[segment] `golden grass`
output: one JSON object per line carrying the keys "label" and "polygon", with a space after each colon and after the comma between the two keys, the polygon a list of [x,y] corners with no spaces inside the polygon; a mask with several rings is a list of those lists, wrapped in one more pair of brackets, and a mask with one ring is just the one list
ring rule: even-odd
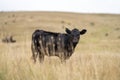
{"label": "golden grass", "polygon": [[[4,36],[13,35],[17,42],[12,44],[12,43],[7,44],[5,43],[0,42],[0,80],[120,80],[120,28],[120,22],[119,24],[120,19],[120,15],[113,15],[91,14],[83,14],[67,13],[37,12],[12,12],[8,13],[6,12],[2,12],[4,13],[0,13],[0,39],[4,38]],[[42,29],[55,32],[65,32],[64,30],[64,26],[69,28],[71,29],[76,27],[76,28],[80,29],[85,28],[88,30],[87,34],[81,36],[81,39],[74,53],[69,60],[66,61],[66,63],[61,63],[60,59],[57,57],[48,57],[46,56],[43,64],[40,64],[38,60],[36,64],[35,65],[31,59],[31,36],[34,30],[37,29]],[[105,36],[106,33],[108,33],[108,36]]]}

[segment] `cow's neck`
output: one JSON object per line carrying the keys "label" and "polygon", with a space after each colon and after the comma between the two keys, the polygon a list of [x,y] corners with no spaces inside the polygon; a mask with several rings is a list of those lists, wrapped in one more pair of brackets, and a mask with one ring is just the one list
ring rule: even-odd
{"label": "cow's neck", "polygon": [[74,43],[73,44],[73,48],[75,48],[78,42]]}

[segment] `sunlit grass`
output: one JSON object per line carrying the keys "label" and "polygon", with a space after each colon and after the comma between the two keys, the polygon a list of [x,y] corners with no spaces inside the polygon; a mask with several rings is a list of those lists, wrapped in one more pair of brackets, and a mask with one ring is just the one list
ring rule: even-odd
{"label": "sunlit grass", "polygon": [[[71,14],[67,13],[67,15],[64,13],[50,13],[52,14],[46,13],[29,13],[23,12],[25,13],[0,13],[0,39],[4,38],[4,36],[13,35],[13,36],[16,41],[16,43],[2,43],[2,41],[0,41],[0,80],[120,80],[120,41],[119,37],[120,35],[120,31],[115,29],[120,27],[120,16],[118,15],[112,15],[104,16],[100,15],[78,14]],[[57,57],[48,57],[46,56],[44,61],[41,65],[38,59],[36,63],[33,63],[33,61],[31,58],[32,55],[31,50],[31,36],[34,30],[37,29],[42,29],[55,32],[65,32],[63,26],[67,27],[71,29],[75,27],[79,29],[86,28],[88,31],[85,35],[81,36],[81,39],[75,50],[74,54],[65,62],[67,63],[61,63],[60,59]],[[108,36],[104,35],[108,32]],[[92,22],[94,25],[89,24]],[[14,14],[15,16],[12,15]],[[12,21],[15,20],[14,22]]]}

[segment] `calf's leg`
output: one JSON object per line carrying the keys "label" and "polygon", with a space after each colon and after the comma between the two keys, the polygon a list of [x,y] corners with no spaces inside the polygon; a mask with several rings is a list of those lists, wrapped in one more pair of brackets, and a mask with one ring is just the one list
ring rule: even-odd
{"label": "calf's leg", "polygon": [[33,58],[35,64],[36,61],[36,57],[37,59],[38,52],[35,48],[34,44],[32,42],[31,46],[32,54],[32,60]]}

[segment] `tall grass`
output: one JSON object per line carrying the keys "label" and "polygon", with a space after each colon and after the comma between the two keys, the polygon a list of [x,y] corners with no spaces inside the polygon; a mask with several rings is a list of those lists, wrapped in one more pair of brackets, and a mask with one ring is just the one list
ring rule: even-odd
{"label": "tall grass", "polygon": [[65,63],[61,63],[58,57],[45,57],[45,59],[44,63],[40,64],[38,60],[36,64],[35,65],[31,59],[31,52],[29,48],[29,46],[30,46],[28,41],[18,44],[16,42],[13,46],[13,44],[7,44],[2,47],[4,47],[3,52],[5,53],[1,53],[0,56],[0,80],[39,80],[78,80],[119,80],[120,78],[120,54],[109,53],[107,52],[94,54],[91,50],[91,53],[87,54],[74,53],[70,59]]}
{"label": "tall grass", "polygon": [[[82,14],[56,13],[49,13],[45,12],[39,13],[35,12],[31,13],[26,12],[20,13],[14,13],[10,12],[12,13],[0,13],[0,39],[4,38],[5,35],[11,34],[15,36],[16,43],[11,43],[7,44],[0,42],[0,80],[120,80],[120,41],[118,37],[120,36],[120,31],[115,29],[120,27],[120,16],[118,15],[93,15],[85,14],[87,15]],[[45,56],[45,60],[41,65],[37,59],[36,65],[31,58],[32,54],[30,44],[31,46],[31,36],[32,32],[36,29],[41,29],[58,32],[65,32],[62,26],[66,25],[66,22],[72,23],[69,25],[75,25],[74,27],[72,26],[66,26],[72,29],[73,28],[77,28],[79,29],[86,28],[88,31],[84,38],[81,35],[81,40],[77,46],[73,55],[65,62],[67,63],[61,63],[60,59],[57,57],[49,57]],[[16,15],[12,17],[7,17],[8,15],[12,15]],[[106,33],[110,34],[106,37],[105,35]],[[16,19],[15,23],[11,22]],[[91,24],[92,21],[96,25]],[[7,22],[7,26],[6,24],[5,22]],[[30,17],[33,16],[33,18]]]}

